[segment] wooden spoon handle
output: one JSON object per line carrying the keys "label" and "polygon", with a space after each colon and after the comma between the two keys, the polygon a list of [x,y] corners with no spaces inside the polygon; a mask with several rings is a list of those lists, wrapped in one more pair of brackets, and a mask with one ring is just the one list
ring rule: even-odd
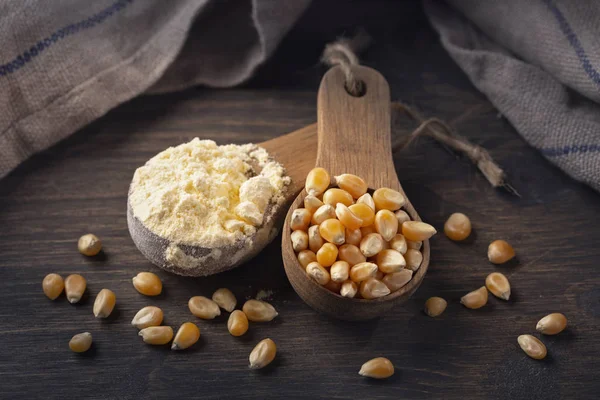
{"label": "wooden spoon handle", "polygon": [[352,173],[362,177],[371,188],[390,187],[397,189],[400,187],[392,159],[391,144],[390,96],[389,87],[384,77],[374,69],[362,66],[355,66],[355,76],[363,81],[366,92],[362,97],[354,97],[346,91],[344,74],[339,67],[332,68],[323,77],[318,94],[318,147],[316,165],[327,169],[332,176],[344,173]]}

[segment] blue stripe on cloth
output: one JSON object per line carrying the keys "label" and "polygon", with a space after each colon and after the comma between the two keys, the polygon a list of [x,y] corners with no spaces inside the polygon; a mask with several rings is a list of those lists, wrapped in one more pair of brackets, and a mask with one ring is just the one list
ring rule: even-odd
{"label": "blue stripe on cloth", "polygon": [[45,38],[40,40],[34,45],[12,60],[4,64],[0,64],[0,77],[6,76],[18,70],[31,61],[46,49],[58,41],[64,38],[82,31],[92,28],[97,25],[102,23],[107,19],[123,9],[135,0],[118,0],[108,7],[101,11],[85,19],[72,24],[67,25],[49,35]]}
{"label": "blue stripe on cloth", "polygon": [[558,22],[560,28],[574,50],[581,63],[583,68],[592,81],[600,86],[600,72],[593,67],[586,54],[576,34],[573,30],[565,16],[556,5],[553,0],[542,0],[548,7]]}
{"label": "blue stripe on cloth", "polygon": [[591,144],[589,145],[568,145],[563,147],[557,148],[539,148],[542,154],[548,157],[555,157],[567,155],[571,154],[588,153],[593,153],[600,152],[600,145],[596,144]]}

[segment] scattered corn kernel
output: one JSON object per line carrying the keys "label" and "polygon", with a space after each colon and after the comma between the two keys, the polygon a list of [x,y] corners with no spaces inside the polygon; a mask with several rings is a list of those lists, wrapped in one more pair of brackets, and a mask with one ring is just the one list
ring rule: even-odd
{"label": "scattered corn kernel", "polygon": [[446,222],[444,226],[444,232],[448,238],[454,241],[461,241],[466,239],[470,235],[472,228],[470,219],[464,214],[460,213],[453,213]]}
{"label": "scattered corn kernel", "polygon": [[357,204],[360,203],[368,205],[374,212],[376,208],[374,201],[372,197],[369,193],[365,193],[365,194],[358,198],[356,202]]}
{"label": "scattered corn kernel", "polygon": [[418,270],[421,265],[423,260],[423,256],[421,252],[418,250],[412,249],[408,249],[404,255],[404,256],[406,263],[406,267],[414,272]]}
{"label": "scattered corn kernel", "polygon": [[293,250],[297,252],[308,249],[309,244],[309,237],[307,233],[307,232],[300,230],[296,230],[291,233],[291,238]]}
{"label": "scattered corn kernel", "polygon": [[430,297],[425,303],[424,311],[428,316],[432,317],[436,317],[442,314],[445,310],[447,306],[447,301],[440,297]]}
{"label": "scattered corn kernel", "polygon": [[328,204],[324,204],[324,205],[320,207],[315,212],[312,217],[311,222],[314,225],[318,225],[328,219],[336,218],[336,215],[334,206]]}
{"label": "scattered corn kernel", "polygon": [[369,234],[373,233],[377,233],[375,228],[374,225],[368,225],[370,226],[362,227],[360,228],[361,234],[363,238]]}
{"label": "scattered corn kernel", "polygon": [[541,333],[547,335],[555,335],[563,331],[567,326],[567,318],[561,313],[553,313],[544,317],[537,323],[536,330]]}
{"label": "scattered corn kernel", "polygon": [[414,241],[423,241],[428,239],[438,232],[436,230],[433,226],[420,221],[407,221],[402,224],[402,233],[407,240]]}
{"label": "scattered corn kernel", "polygon": [[137,291],[141,294],[148,296],[156,296],[162,294],[162,283],[160,279],[156,274],[149,272],[139,272],[132,280],[133,285]]}
{"label": "scattered corn kernel", "polygon": [[402,234],[396,234],[389,242],[390,248],[399,252],[404,255],[407,251],[407,244],[406,240]]}
{"label": "scattered corn kernel", "polygon": [[497,272],[493,272],[486,277],[485,283],[488,290],[495,296],[501,299],[505,300],[509,300],[511,292],[510,284],[507,278],[502,274]]}
{"label": "scattered corn kernel", "polygon": [[304,250],[300,252],[299,252],[297,256],[299,262],[305,270],[306,267],[310,262],[317,261],[316,255],[313,251],[309,250]]}
{"label": "scattered corn kernel", "polygon": [[328,271],[318,262],[311,262],[306,268],[306,272],[308,276],[316,282],[321,285],[326,285],[330,279],[330,275]]}
{"label": "scattered corn kernel", "polygon": [[176,334],[173,341],[171,348],[173,350],[183,350],[188,348],[195,344],[199,340],[200,336],[200,330],[194,323],[190,322],[186,322],[181,325]]}
{"label": "scattered corn kernel", "polygon": [[[362,203],[359,203],[348,206],[349,210],[355,215],[362,220],[361,228],[369,226],[373,224],[375,220],[375,212],[371,207],[366,204]],[[375,229],[375,227],[372,228]],[[364,237],[364,232],[363,235]]]}
{"label": "scattered corn kernel", "polygon": [[232,336],[238,337],[244,335],[248,331],[249,325],[248,319],[246,315],[243,311],[239,310],[234,310],[230,315],[227,323],[227,327],[229,332]]}
{"label": "scattered corn kernel", "polygon": [[249,300],[244,303],[242,310],[250,321],[259,322],[267,322],[273,320],[278,314],[274,307],[270,304],[264,301],[258,300]]}
{"label": "scattered corn kernel", "polygon": [[377,254],[376,264],[378,265],[380,271],[386,274],[396,272],[402,269],[406,266],[406,262],[402,254],[396,250],[390,249],[385,249]]}
{"label": "scattered corn kernel", "polygon": [[250,354],[249,358],[250,368],[253,369],[258,369],[263,368],[270,364],[274,359],[276,355],[277,350],[276,345],[271,339],[267,338],[259,342],[254,348]]}
{"label": "scattered corn kernel", "polygon": [[501,264],[505,263],[515,257],[515,252],[513,248],[510,244],[503,240],[496,240],[491,243],[488,248],[488,257],[489,261],[495,264]]}
{"label": "scattered corn kernel", "polygon": [[192,314],[197,317],[203,319],[213,319],[221,314],[219,306],[216,302],[203,296],[195,296],[190,298],[188,302],[188,307]]}
{"label": "scattered corn kernel", "polygon": [[358,287],[356,283],[354,282],[349,280],[342,283],[342,285],[340,289],[340,294],[342,297],[353,298],[355,297],[358,291]]}
{"label": "scattered corn kernel", "polygon": [[345,240],[345,229],[339,220],[335,219],[329,219],[322,222],[319,226],[319,232],[322,238],[331,243],[336,245],[340,245],[344,244]]}
{"label": "scattered corn kernel", "polygon": [[354,201],[350,193],[342,189],[336,188],[331,188],[326,191],[323,195],[323,202],[330,205],[334,207],[339,203],[341,203],[347,206],[353,205]]}
{"label": "scattered corn kernel", "polygon": [[361,282],[360,285],[359,291],[362,297],[366,299],[373,299],[381,297],[388,295],[391,291],[384,283],[374,278],[370,278]]}
{"label": "scattered corn kernel", "polygon": [[379,210],[376,214],[374,224],[377,232],[382,236],[385,241],[389,241],[397,234],[398,228],[398,221],[393,212],[386,210]]}
{"label": "scattered corn kernel", "polygon": [[315,253],[322,247],[325,242],[321,236],[319,230],[319,226],[317,225],[312,225],[308,230],[308,246],[311,251]]}
{"label": "scattered corn kernel", "polygon": [[472,309],[478,309],[482,307],[487,303],[488,299],[488,292],[485,286],[482,287],[463,296],[460,302],[466,307]]}
{"label": "scattered corn kernel", "polygon": [[353,281],[358,283],[370,278],[374,277],[378,270],[378,266],[376,264],[369,262],[364,262],[354,265],[350,270],[350,279]]}
{"label": "scattered corn kernel", "polygon": [[357,199],[367,193],[368,187],[364,180],[356,175],[350,174],[341,174],[343,175],[336,176],[335,179],[336,184],[342,189],[350,193],[353,198]]}
{"label": "scattered corn kernel", "polygon": [[308,173],[305,184],[305,189],[308,194],[315,196],[319,196],[324,193],[329,186],[331,182],[329,174],[324,168],[317,167],[313,169]]}
{"label": "scattered corn kernel", "polygon": [[306,231],[311,223],[311,213],[307,209],[303,208],[298,208],[292,212],[290,223],[290,227],[293,231],[297,230],[301,230]]}
{"label": "scattered corn kernel", "polygon": [[80,237],[78,241],[78,249],[81,254],[88,256],[95,256],[100,252],[102,248],[102,244],[99,238],[92,234],[87,234]]}
{"label": "scattered corn kernel", "polygon": [[411,280],[413,275],[413,271],[408,269],[402,269],[402,270],[390,274],[386,274],[382,279],[382,282],[389,288],[391,292],[395,292],[403,287]]}
{"label": "scattered corn kernel", "polygon": [[90,332],[85,332],[74,335],[69,342],[69,347],[72,351],[77,353],[81,353],[85,352],[89,350],[92,344],[93,340],[92,336]]}
{"label": "scattered corn kernel", "polygon": [[78,274],[72,274],[67,277],[64,282],[66,296],[69,302],[73,304],[80,301],[86,289],[87,284],[85,278]]}
{"label": "scattered corn kernel", "polygon": [[332,281],[341,283],[349,279],[350,264],[345,261],[337,261],[330,267],[330,276]]}
{"label": "scattered corn kernel", "polygon": [[347,262],[350,266],[350,267],[359,263],[367,261],[365,257],[357,246],[349,244],[345,244],[340,246],[338,250],[338,258],[343,261]]}
{"label": "scattered corn kernel", "polygon": [[160,308],[153,306],[146,306],[137,312],[131,322],[132,325],[139,329],[142,329],[153,326],[158,326],[162,323],[164,316],[163,312]]}
{"label": "scattered corn kernel", "polygon": [[374,256],[384,249],[384,240],[380,234],[376,233],[372,233],[363,237],[360,244],[360,249],[365,257],[370,257]]}
{"label": "scattered corn kernel", "polygon": [[231,312],[236,308],[237,300],[235,296],[229,289],[225,288],[219,288],[214,292],[212,296],[212,300],[220,307],[226,311]]}
{"label": "scattered corn kernel", "polygon": [[350,229],[354,230],[360,228],[362,224],[362,219],[361,219],[353,213],[351,212],[349,208],[341,203],[338,203],[336,206],[335,213],[340,222],[344,225],[346,229]]}
{"label": "scattered corn kernel", "polygon": [[304,208],[308,210],[311,213],[313,213],[320,207],[324,204],[321,200],[316,197],[312,195],[307,195],[304,199]]}
{"label": "scattered corn kernel", "polygon": [[371,378],[380,379],[384,379],[389,377],[394,374],[394,367],[390,360],[386,358],[382,357],[378,357],[370,360],[363,364],[360,369],[359,375]]}
{"label": "scattered corn kernel", "polygon": [[316,252],[317,262],[324,267],[328,267],[332,265],[336,260],[339,252],[337,246],[331,243],[326,243]]}
{"label": "scattered corn kernel", "polygon": [[93,307],[93,313],[96,318],[107,318],[112,312],[115,306],[116,302],[116,298],[115,293],[108,289],[102,289],[98,294],[95,300]]}
{"label": "scattered corn kernel", "polygon": [[395,190],[388,188],[378,188],[373,194],[373,199],[377,210],[387,209],[385,210],[395,211],[401,208],[405,203],[405,199],[403,195],[399,192]]}
{"label": "scattered corn kernel", "polygon": [[530,357],[534,359],[540,360],[545,358],[547,354],[547,350],[544,344],[540,340],[535,337],[531,335],[520,335],[518,338],[518,343],[522,350]]}
{"label": "scattered corn kernel", "polygon": [[55,300],[63,292],[64,288],[64,282],[63,278],[59,275],[55,273],[50,273],[43,279],[42,286],[44,294],[51,300]]}
{"label": "scattered corn kernel", "polygon": [[403,223],[411,220],[411,219],[407,212],[403,210],[397,210],[395,213],[395,215],[398,221],[399,226],[402,226]]}
{"label": "scattered corn kernel", "polygon": [[351,230],[347,228],[345,230],[345,243],[357,246],[359,245],[361,240],[362,240],[362,233],[360,229]]}
{"label": "scattered corn kernel", "polygon": [[143,329],[139,331],[138,335],[141,336],[144,342],[151,345],[163,345],[169,343],[172,339],[174,334],[173,329],[169,326],[152,326]]}
{"label": "scattered corn kernel", "polygon": [[422,242],[420,241],[412,241],[406,240],[408,250],[409,249],[420,250],[422,246]]}

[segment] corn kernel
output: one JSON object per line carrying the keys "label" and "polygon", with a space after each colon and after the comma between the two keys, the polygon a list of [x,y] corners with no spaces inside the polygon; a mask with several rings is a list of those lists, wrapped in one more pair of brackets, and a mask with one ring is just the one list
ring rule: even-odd
{"label": "corn kernel", "polygon": [[64,282],[63,278],[59,275],[54,273],[50,273],[43,279],[42,286],[44,294],[51,300],[55,300],[62,293],[64,289]]}
{"label": "corn kernel", "polygon": [[226,311],[231,312],[236,308],[237,300],[235,296],[229,289],[225,288],[219,288],[214,292],[212,296],[212,300],[220,307]]}
{"label": "corn kernel", "polygon": [[306,231],[310,225],[311,219],[311,213],[307,209],[303,208],[298,208],[292,212],[290,223],[290,227],[293,231],[297,230],[301,230]]}
{"label": "corn kernel", "polygon": [[337,203],[335,211],[336,216],[345,227],[347,229],[355,230],[361,227],[362,223],[361,219],[349,210],[350,209],[341,203]]}
{"label": "corn kernel", "polygon": [[378,270],[378,268],[376,264],[368,262],[364,262],[355,265],[351,267],[350,272],[350,279],[353,281],[358,283],[375,276]]}
{"label": "corn kernel", "polygon": [[89,350],[92,344],[93,340],[92,336],[90,332],[85,332],[78,334],[74,335],[69,342],[69,347],[72,351],[77,353],[81,353],[85,352]]}
{"label": "corn kernel", "polygon": [[301,230],[297,230],[292,232],[290,236],[292,244],[294,251],[299,252],[308,248],[309,244],[309,237],[307,232]]}
{"label": "corn kernel", "polygon": [[505,300],[509,300],[511,292],[510,284],[507,278],[503,274],[495,272],[488,275],[485,282],[487,289],[495,296],[501,299]]}
{"label": "corn kernel", "polygon": [[414,241],[423,241],[428,239],[433,236],[437,232],[435,228],[430,225],[420,221],[407,221],[402,224],[402,233],[407,240]]}
{"label": "corn kernel", "polygon": [[[362,203],[359,203],[348,206],[349,210],[359,218],[362,220],[361,228],[369,226],[373,224],[375,220],[375,213],[373,209],[366,204]],[[364,232],[363,235],[364,237]]]}
{"label": "corn kernel", "polygon": [[389,241],[397,234],[398,228],[398,221],[394,214],[388,210],[381,210],[376,213],[374,223],[376,231],[382,236],[385,241]]}
{"label": "corn kernel", "polygon": [[336,245],[340,245],[344,244],[345,240],[345,228],[339,220],[335,219],[329,219],[322,222],[319,226],[319,232],[322,238],[331,243]]}
{"label": "corn kernel", "polygon": [[328,283],[330,279],[330,274],[320,263],[316,262],[311,262],[306,268],[306,272],[308,276],[320,285],[324,285]]}
{"label": "corn kernel", "polygon": [[330,186],[331,180],[328,172],[323,168],[318,167],[313,169],[308,173],[305,184],[305,189],[308,194],[319,197]]}
{"label": "corn kernel", "polygon": [[496,240],[491,243],[488,248],[488,257],[489,261],[495,264],[502,264],[507,262],[515,257],[515,252],[513,248],[510,244],[503,240]]}
{"label": "corn kernel", "polygon": [[445,310],[447,306],[446,300],[440,297],[430,297],[425,303],[424,311],[428,316],[432,317],[436,317],[442,314]]}
{"label": "corn kernel", "polygon": [[369,193],[365,193],[365,194],[358,198],[356,202],[357,204],[361,203],[366,205],[370,207],[374,212],[376,208],[374,201],[372,197]]}
{"label": "corn kernel", "polygon": [[398,221],[399,226],[402,226],[403,223],[411,220],[411,219],[407,212],[403,210],[399,210],[395,212],[395,215]]}
{"label": "corn kernel", "polygon": [[350,193],[353,198],[357,199],[362,196],[367,192],[368,187],[364,180],[356,175],[350,174],[343,174],[335,177],[335,181],[338,187]]}
{"label": "corn kernel", "polygon": [[254,348],[250,354],[249,358],[250,368],[253,369],[258,369],[263,368],[270,364],[274,359],[276,355],[276,345],[271,339],[267,338],[259,342]]}
{"label": "corn kernel", "polygon": [[420,241],[412,241],[406,240],[408,250],[409,249],[420,250],[422,246],[422,242]]}
{"label": "corn kernel", "polygon": [[356,295],[358,291],[358,287],[356,283],[350,280],[343,282],[341,287],[340,290],[340,295],[343,297],[350,298],[354,298]]}
{"label": "corn kernel", "polygon": [[325,204],[315,211],[310,222],[314,225],[318,225],[328,219],[336,218],[335,208],[331,205]]}
{"label": "corn kernel", "polygon": [[534,359],[540,360],[545,358],[547,354],[547,350],[544,344],[540,340],[535,337],[531,335],[520,335],[518,338],[518,343],[522,350],[530,357]]}
{"label": "corn kernel", "polygon": [[321,200],[316,197],[312,195],[307,195],[304,199],[304,208],[308,210],[311,213],[313,213],[320,207],[324,204]]}
{"label": "corn kernel", "polygon": [[374,278],[368,278],[360,283],[359,291],[362,297],[366,299],[373,299],[385,296],[391,293],[390,289],[382,282]]}
{"label": "corn kernel", "polygon": [[351,195],[347,191],[337,188],[331,188],[326,191],[323,195],[323,202],[330,205],[334,207],[339,203],[341,203],[347,206],[353,205],[354,201]]}
{"label": "corn kernel", "polygon": [[312,225],[308,230],[308,246],[311,251],[315,253],[322,247],[325,242],[321,236],[319,230],[319,226],[317,225]]}
{"label": "corn kernel", "polygon": [[418,250],[412,249],[408,249],[404,256],[406,263],[406,267],[414,272],[418,270],[421,265],[423,260],[423,256],[422,253]]}
{"label": "corn kernel", "polygon": [[158,326],[162,323],[164,315],[162,310],[160,308],[153,306],[146,306],[137,312],[131,322],[132,325],[139,329],[142,329],[153,326]]}
{"label": "corn kernel", "polygon": [[357,246],[348,244],[343,244],[345,245],[340,246],[338,250],[338,258],[343,261],[347,262],[350,266],[350,267],[359,263],[365,262],[366,258]]}
{"label": "corn kernel", "polygon": [[176,334],[171,347],[172,350],[183,350],[188,348],[195,344],[199,340],[200,336],[200,330],[194,323],[190,322],[186,322],[181,325]]}
{"label": "corn kernel", "polygon": [[373,199],[377,210],[387,209],[385,210],[395,211],[401,208],[405,203],[405,199],[403,195],[399,192],[395,190],[388,188],[381,188],[376,190],[373,194]]}
{"label": "corn kernel", "polygon": [[330,267],[330,277],[333,282],[343,282],[349,279],[350,264],[347,261],[337,261]]}
{"label": "corn kernel", "polygon": [[466,307],[472,309],[477,309],[483,307],[487,303],[488,299],[488,292],[485,286],[484,286],[463,296],[460,302]]}
{"label": "corn kernel", "polygon": [[454,241],[461,241],[467,238],[470,234],[472,229],[470,220],[465,214],[459,213],[453,213],[446,222],[444,226],[444,232],[448,238]]}
{"label": "corn kernel", "polygon": [[313,251],[309,250],[304,250],[299,253],[298,253],[297,257],[299,262],[305,270],[306,267],[310,262],[317,261],[316,255]]}
{"label": "corn kernel", "polygon": [[68,301],[72,304],[76,303],[80,301],[86,289],[87,284],[85,278],[78,274],[72,274],[67,277],[64,282],[66,295]]}
{"label": "corn kernel", "polygon": [[555,335],[563,331],[567,326],[567,318],[563,314],[559,313],[553,313],[546,316],[539,321],[536,326],[536,330],[541,333],[547,335]]}
{"label": "corn kernel", "polygon": [[385,249],[377,254],[377,259],[376,263],[378,266],[380,271],[386,274],[396,272],[402,269],[406,266],[406,262],[402,254],[396,250],[390,249]]}
{"label": "corn kernel", "polygon": [[144,342],[151,345],[163,345],[169,343],[172,339],[174,334],[173,329],[169,326],[152,326],[143,329],[139,331],[138,335],[141,336]]}
{"label": "corn kernel", "polygon": [[216,302],[203,296],[195,296],[190,298],[188,302],[188,307],[191,313],[195,316],[202,319],[213,319],[221,314],[220,308]]}
{"label": "corn kernel", "polygon": [[357,246],[359,245],[361,240],[362,240],[362,233],[360,229],[351,230],[347,228],[345,230],[345,243],[348,244],[352,245]]}
{"label": "corn kernel", "polygon": [[407,246],[407,242],[402,234],[396,234],[389,242],[390,248],[399,252],[402,254],[406,253],[408,248]]}
{"label": "corn kernel", "polygon": [[267,322],[273,320],[278,314],[274,307],[270,304],[264,301],[258,300],[249,300],[244,303],[242,310],[250,321],[259,322]]}
{"label": "corn kernel", "polygon": [[372,233],[363,237],[360,244],[360,249],[362,253],[365,257],[370,257],[374,256],[383,250],[384,244],[384,240],[380,234],[376,233]]}
{"label": "corn kernel", "polygon": [[235,310],[230,314],[227,325],[229,333],[233,336],[238,337],[244,335],[248,331],[249,325],[248,319],[246,315],[243,311],[239,310]]}
{"label": "corn kernel", "polygon": [[362,227],[360,229],[362,237],[363,238],[369,234],[373,233],[377,233],[375,228],[374,225],[368,225],[370,226]]}
{"label": "corn kernel", "polygon": [[148,296],[156,296],[162,294],[162,283],[160,279],[156,274],[149,272],[140,272],[132,279],[133,285],[137,291],[141,294]]}
{"label": "corn kernel", "polygon": [[386,358],[382,357],[378,357],[370,360],[363,364],[359,372],[359,375],[371,378],[380,379],[384,379],[389,377],[394,374],[394,367],[390,360]]}
{"label": "corn kernel", "polygon": [[375,275],[374,278],[380,281],[382,281],[386,274],[384,273],[379,269],[378,270]]}
{"label": "corn kernel", "polygon": [[80,237],[78,241],[78,249],[81,254],[88,256],[95,256],[100,252],[102,248],[102,244],[99,238],[92,234],[87,234]]}
{"label": "corn kernel", "polygon": [[339,294],[341,287],[342,283],[338,282],[334,282],[334,281],[330,279],[328,283],[322,286],[325,288],[334,293]]}
{"label": "corn kernel", "polygon": [[115,306],[116,302],[116,298],[115,293],[108,289],[102,289],[98,294],[95,300],[93,307],[93,313],[96,318],[107,318],[112,312]]}
{"label": "corn kernel", "polygon": [[332,265],[336,261],[338,254],[338,247],[331,243],[326,243],[316,252],[317,262],[324,267],[328,267]]}
{"label": "corn kernel", "polygon": [[382,278],[382,282],[389,288],[391,292],[395,292],[403,287],[412,279],[413,273],[410,269],[403,269],[395,273],[387,274]]}

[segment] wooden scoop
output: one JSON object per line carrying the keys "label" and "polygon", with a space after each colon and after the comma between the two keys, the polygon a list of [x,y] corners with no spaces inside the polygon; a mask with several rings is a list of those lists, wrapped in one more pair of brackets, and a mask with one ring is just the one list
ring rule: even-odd
{"label": "wooden scoop", "polygon": [[[354,97],[345,90],[345,78],[340,68],[336,67],[328,71],[322,80],[318,95],[318,148],[316,166],[325,168],[332,176],[349,173],[362,177],[371,189],[387,187],[397,190],[404,195],[407,201],[404,208],[413,220],[421,220],[404,192],[396,174],[392,158],[391,145],[390,95],[388,83],[381,74],[371,68],[356,66],[354,71],[358,79],[362,80],[366,88],[366,93],[361,97]],[[303,200],[307,193],[303,190],[293,203],[288,212],[283,229],[282,246],[283,261],[286,273],[294,289],[305,302],[317,311],[343,320],[365,320],[383,315],[393,307],[406,301],[420,285],[427,270],[430,257],[429,241],[423,241],[423,262],[409,283],[399,290],[384,297],[372,300],[346,298],[332,292],[308,278],[304,270],[298,261],[290,240],[291,231],[289,223],[293,210],[303,206]]]}

